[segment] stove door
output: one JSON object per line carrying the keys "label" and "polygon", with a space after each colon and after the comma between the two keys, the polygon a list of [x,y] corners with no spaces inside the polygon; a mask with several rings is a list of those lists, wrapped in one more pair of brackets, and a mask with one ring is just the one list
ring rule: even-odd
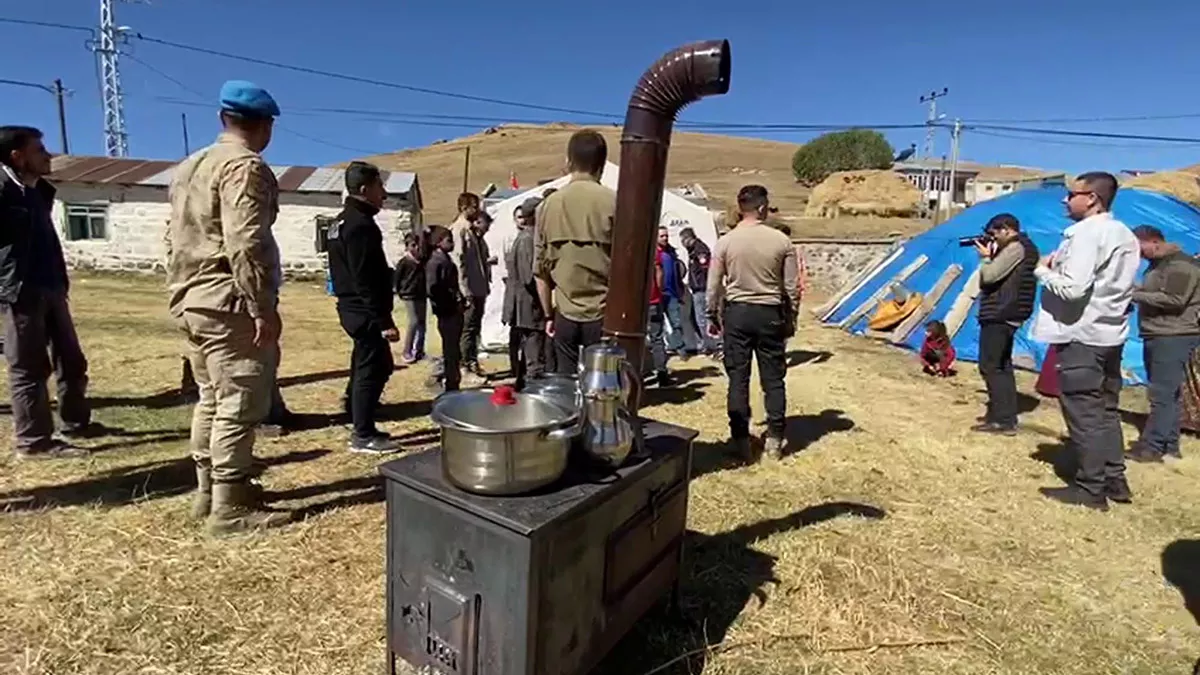
{"label": "stove door", "polygon": [[479,628],[480,596],[459,593],[452,585],[436,575],[427,575],[424,579],[422,598],[422,610],[425,662],[437,672],[449,675],[476,675]]}

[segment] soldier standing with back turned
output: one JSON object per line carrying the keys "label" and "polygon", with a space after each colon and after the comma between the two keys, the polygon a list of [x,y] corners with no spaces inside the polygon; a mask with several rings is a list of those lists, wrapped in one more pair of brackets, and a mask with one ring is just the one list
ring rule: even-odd
{"label": "soldier standing with back turned", "polygon": [[199,391],[191,429],[191,446],[199,484],[192,515],[207,518],[210,532],[222,535],[281,525],[291,520],[287,513],[268,510],[262,505],[260,489],[252,483],[255,428],[266,416],[271,400],[271,359],[280,329],[274,275],[278,254],[271,229],[277,212],[278,187],[273,173],[260,154],[269,144],[279,107],[265,90],[244,81],[229,81],[220,90],[220,116],[224,129],[216,143],[192,155],[177,167],[170,187],[171,217],[169,227],[167,268],[171,313],[188,337],[188,352]]}

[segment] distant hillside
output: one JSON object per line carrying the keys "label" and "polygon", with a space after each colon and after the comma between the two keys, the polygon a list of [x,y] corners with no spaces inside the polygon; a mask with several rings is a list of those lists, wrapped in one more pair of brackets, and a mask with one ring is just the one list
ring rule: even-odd
{"label": "distant hillside", "polygon": [[[489,182],[507,188],[511,172],[515,172],[520,186],[534,186],[541,180],[557,178],[564,172],[566,142],[578,126],[556,124],[547,126],[508,125],[467,137],[436,143],[431,146],[364,158],[384,169],[412,171],[418,174],[425,202],[425,220],[432,223],[446,223],[454,217],[456,196],[461,190],[464,148],[471,146],[469,186],[472,191],[481,191]],[[782,216],[802,217],[809,190],[794,183],[791,171],[791,158],[798,145],[784,142],[678,131],[673,134],[668,163],[667,188],[699,182],[709,195],[714,208],[730,204],[741,186],[752,183],[765,184]],[[608,127],[597,129],[608,139],[610,160],[620,164],[620,128]]]}

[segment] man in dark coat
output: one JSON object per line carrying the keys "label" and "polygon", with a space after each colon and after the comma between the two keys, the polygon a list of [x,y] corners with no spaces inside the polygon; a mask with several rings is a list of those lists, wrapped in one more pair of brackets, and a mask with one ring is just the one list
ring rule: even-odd
{"label": "man in dark coat", "polygon": [[90,428],[90,407],[86,399],[87,363],[77,336],[68,305],[69,280],[59,237],[51,217],[56,189],[44,178],[51,173],[51,160],[39,130],[29,127],[9,126],[0,128],[0,298],[4,328],[4,352],[8,365],[16,456],[23,458],[78,457],[88,453],[55,437],[47,381],[51,374],[56,375],[58,408],[64,435],[82,435]]}
{"label": "man in dark coat", "polygon": [[544,357],[546,336],[544,330],[545,319],[537,293],[536,280],[534,276],[534,240],[533,233],[537,208],[541,200],[531,197],[520,206],[521,218],[516,238],[507,253],[505,262],[507,271],[503,313],[503,322],[510,327],[509,358],[518,391],[523,388],[527,377],[537,377],[545,371]]}
{"label": "man in dark coat", "polygon": [[343,211],[329,229],[328,242],[329,264],[341,326],[353,340],[348,406],[353,424],[350,451],[379,454],[397,451],[398,444],[375,426],[375,417],[380,397],[394,369],[390,343],[399,341],[399,333],[392,318],[393,300],[393,273],[388,264],[383,247],[382,232],[374,219],[386,198],[379,168],[363,162],[353,162],[346,170],[346,186],[349,193]]}

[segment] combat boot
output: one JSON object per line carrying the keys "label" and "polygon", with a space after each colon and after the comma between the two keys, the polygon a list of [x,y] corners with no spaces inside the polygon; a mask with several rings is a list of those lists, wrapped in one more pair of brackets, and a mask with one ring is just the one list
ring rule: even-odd
{"label": "combat boot", "polygon": [[256,531],[284,525],[290,522],[292,517],[289,512],[269,510],[262,504],[262,492],[248,480],[238,482],[217,482],[213,483],[212,502],[212,509],[208,519],[208,530],[214,537]]}
{"label": "combat boot", "polygon": [[764,454],[766,458],[772,461],[778,461],[782,459],[785,445],[785,438],[768,435],[764,440]]}
{"label": "combat boot", "polygon": [[210,515],[212,504],[212,480],[211,465],[207,462],[195,462],[197,485],[197,489],[193,497],[191,515],[194,520],[202,520]]}

